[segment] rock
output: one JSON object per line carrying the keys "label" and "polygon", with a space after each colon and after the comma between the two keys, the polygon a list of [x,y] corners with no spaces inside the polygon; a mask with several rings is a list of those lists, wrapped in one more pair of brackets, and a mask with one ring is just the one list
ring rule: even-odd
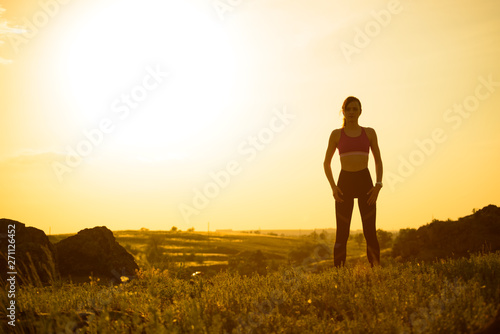
{"label": "rock", "polygon": [[121,276],[135,276],[135,271],[138,267],[132,255],[127,252],[115,239],[113,233],[104,226],[81,230],[75,235],[62,240],[55,245],[58,255],[59,272],[62,276],[81,277],[87,277],[91,275],[98,277],[120,281]]}
{"label": "rock", "polygon": [[[24,283],[29,282],[37,284],[39,279],[41,283],[50,283],[51,277],[55,279],[57,275],[57,260],[56,251],[54,246],[43,231],[33,227],[26,227],[24,223],[8,219],[0,219],[0,268],[6,268],[11,270],[2,270],[0,274],[4,281],[8,271],[16,271],[20,283]],[[9,262],[8,264],[9,245],[14,245],[15,247],[10,246],[10,249],[16,251],[9,254],[15,258],[15,263]],[[12,270],[8,266],[13,265],[15,270]],[[13,244],[9,240],[14,240]]]}

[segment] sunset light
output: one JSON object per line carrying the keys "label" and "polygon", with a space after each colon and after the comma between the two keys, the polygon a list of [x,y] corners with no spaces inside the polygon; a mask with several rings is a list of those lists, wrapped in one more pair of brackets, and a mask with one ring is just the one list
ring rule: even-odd
{"label": "sunset light", "polygon": [[[454,219],[489,204],[499,204],[495,189],[500,186],[494,162],[500,143],[495,127],[499,120],[500,78],[497,63],[500,52],[498,6],[493,0],[458,7],[450,1],[436,4],[397,0],[347,4],[325,1],[312,4],[248,1],[46,1],[2,4],[0,86],[2,93],[0,164],[2,187],[2,215],[32,224],[48,233],[75,232],[86,226],[104,224],[113,230],[148,228],[161,230],[176,226],[182,230],[230,229],[234,230],[335,228],[335,203],[321,166],[331,132],[342,125],[341,104],[347,96],[358,96],[363,106],[358,124],[375,129],[383,163],[383,187],[377,201],[377,227],[388,230],[420,226],[434,219]],[[331,161],[335,181],[341,170],[337,151]],[[362,229],[359,213],[354,210],[351,229]],[[367,163],[375,183],[375,161],[371,151]]]}
{"label": "sunset light", "polygon": [[0,9],[0,333],[470,333],[500,333],[500,154],[500,1],[406,0],[345,1],[327,0],[3,0]]}
{"label": "sunset light", "polygon": [[53,71],[62,77],[67,86],[63,88],[64,95],[72,96],[84,121],[93,122],[105,116],[119,118],[123,128],[113,139],[118,148],[126,149],[131,154],[139,155],[150,154],[152,149],[160,156],[188,156],[193,145],[202,137],[208,137],[212,131],[221,132],[229,125],[223,120],[223,115],[232,98],[232,94],[237,78],[234,55],[227,32],[208,15],[192,4],[185,2],[148,2],[138,8],[136,1],[122,1],[98,6],[78,19],[58,42],[63,48],[54,63]]}

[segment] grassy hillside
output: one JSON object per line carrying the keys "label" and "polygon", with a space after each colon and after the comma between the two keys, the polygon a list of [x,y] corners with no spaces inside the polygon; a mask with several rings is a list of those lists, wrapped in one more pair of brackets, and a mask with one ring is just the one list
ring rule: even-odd
{"label": "grassy hillside", "polygon": [[[66,280],[56,280],[49,286],[34,282],[20,286],[16,293],[17,321],[14,333],[76,332],[105,333],[376,333],[470,333],[481,328],[493,318],[500,305],[500,253],[478,254],[464,258],[427,262],[398,262],[393,259],[390,247],[382,251],[382,267],[371,269],[366,261],[364,240],[353,235],[348,242],[348,259],[346,268],[336,269],[332,267],[333,234],[314,234],[296,237],[242,233],[209,233],[141,230],[113,232],[117,241],[133,255],[141,268],[136,278],[113,285],[91,276],[84,284],[74,284]],[[5,312],[8,302],[7,294],[0,294],[0,331],[9,329]],[[70,235],[49,236],[54,243]],[[197,270],[204,274],[192,275]]]}
{"label": "grassy hillside", "polygon": [[[340,269],[329,268],[319,273],[313,273],[303,266],[285,266],[267,275],[242,276],[236,273],[222,272],[211,278],[195,276],[190,280],[175,278],[167,271],[151,269],[140,271],[137,279],[116,286],[102,285],[94,279],[85,284],[75,285],[59,282],[47,287],[32,285],[22,286],[16,297],[20,319],[15,328],[15,332],[36,333],[80,331],[94,333],[371,333],[470,333],[484,326],[494,315],[500,304],[500,254],[487,254],[429,264],[415,263],[390,263],[383,267],[372,269],[363,264],[353,265]],[[7,322],[3,313],[6,308],[6,294],[1,294],[0,322],[4,330]]]}

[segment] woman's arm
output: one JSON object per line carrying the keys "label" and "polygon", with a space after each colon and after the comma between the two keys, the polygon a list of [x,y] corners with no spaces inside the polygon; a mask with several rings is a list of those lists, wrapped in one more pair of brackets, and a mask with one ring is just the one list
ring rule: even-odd
{"label": "woman's arm", "polygon": [[333,130],[330,136],[328,145],[324,161],[324,170],[327,178],[330,184],[335,200],[341,202],[343,201],[340,195],[342,195],[342,191],[337,186],[335,183],[331,167],[331,162],[338,143],[338,130]]}
{"label": "woman's arm", "polygon": [[[376,176],[376,182],[382,182],[383,170],[383,165],[379,148],[377,136],[375,130],[371,128],[366,128],[369,130],[368,135],[370,142],[371,149],[374,157],[375,162]],[[371,195],[368,200],[368,204],[373,204],[377,201],[378,193],[382,187],[380,184],[376,185],[367,193]]]}
{"label": "woman's arm", "polygon": [[371,129],[372,134],[372,138],[370,138],[370,143],[372,152],[374,157],[376,170],[376,182],[382,182],[383,170],[383,166],[380,151],[378,144],[378,141],[376,133],[374,129]]}

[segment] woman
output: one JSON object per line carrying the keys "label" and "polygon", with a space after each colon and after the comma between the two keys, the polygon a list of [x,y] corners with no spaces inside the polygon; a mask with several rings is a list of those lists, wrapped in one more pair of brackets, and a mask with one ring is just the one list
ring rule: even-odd
{"label": "woman", "polygon": [[[362,220],[364,234],[367,244],[367,257],[372,267],[380,263],[380,250],[376,234],[376,201],[382,186],[382,178],[383,170],[381,157],[377,141],[377,137],[374,129],[360,126],[357,122],[362,110],[360,101],[355,97],[350,96],[343,103],[342,110],[344,117],[343,127],[332,132],[330,138],[324,161],[324,169],[332,190],[335,201],[337,231],[334,252],[334,266],[339,267],[345,265],[346,255],[346,246],[349,234],[354,198],[358,198],[358,204]],[[331,168],[331,163],[334,152],[338,148],[340,157],[341,167],[337,185],[335,183]],[[370,146],[375,160],[377,182],[374,187],[368,167],[369,150]]]}

